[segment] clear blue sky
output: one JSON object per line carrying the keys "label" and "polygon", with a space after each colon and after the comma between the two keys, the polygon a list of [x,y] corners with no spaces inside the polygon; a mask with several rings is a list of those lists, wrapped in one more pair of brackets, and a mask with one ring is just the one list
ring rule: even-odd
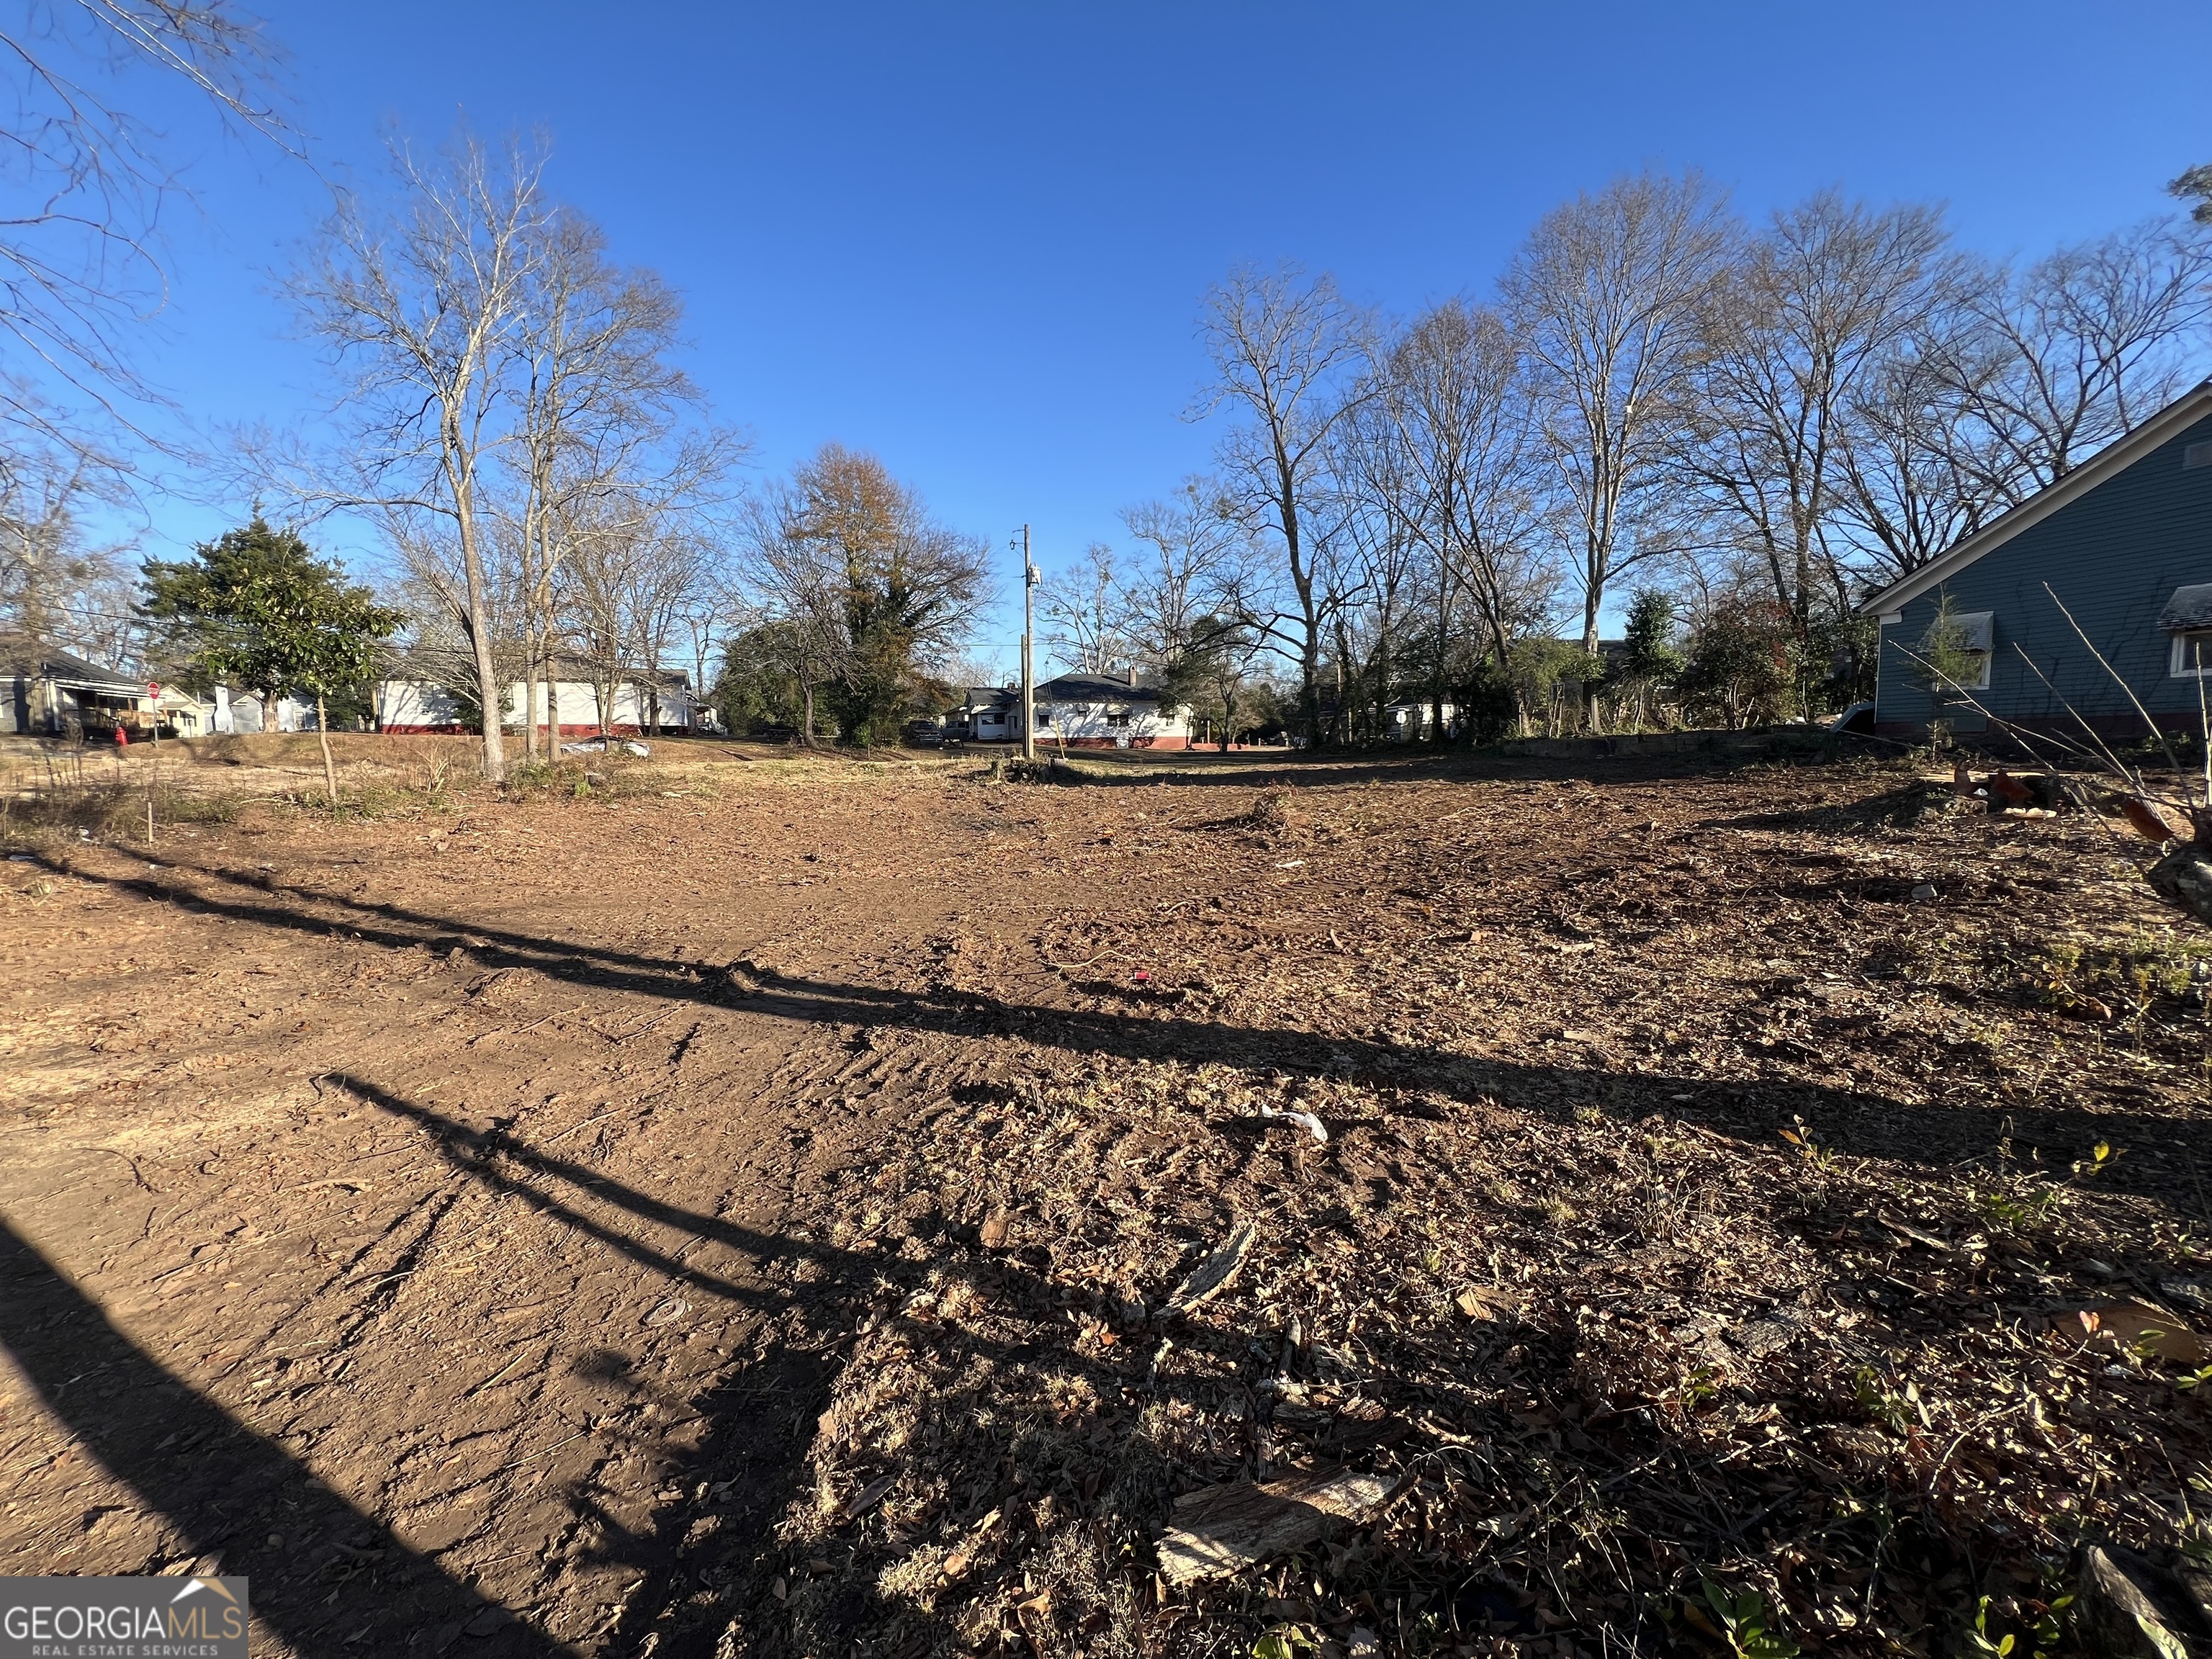
{"label": "clear blue sky", "polygon": [[[830,438],[877,453],[951,522],[1004,542],[1026,519],[1048,568],[1094,539],[1118,538],[1115,510],[1206,465],[1214,430],[1182,419],[1205,374],[1193,325],[1202,290],[1235,262],[1291,259],[1336,272],[1353,295],[1393,309],[1488,284],[1534,217],[1564,197],[1646,164],[1704,168],[1752,215],[1831,182],[1872,200],[1942,200],[1968,246],[2031,253],[2166,209],[2162,181],[2212,155],[2212,9],[2198,3],[1996,3],[1447,5],[1256,3],[951,5],[561,4],[557,0],[381,0],[373,6],[265,0],[320,167],[365,176],[388,123],[434,141],[463,113],[483,131],[543,125],[554,137],[553,188],[604,223],[618,258],[658,268],[689,300],[693,370],[722,417],[755,431],[763,468],[780,469]],[[315,363],[286,328],[271,278],[323,211],[324,187],[307,170],[239,147],[196,141],[200,215],[175,222],[175,286],[158,374],[203,419],[313,421]],[[163,552],[221,526],[217,513],[157,502],[152,550]]]}

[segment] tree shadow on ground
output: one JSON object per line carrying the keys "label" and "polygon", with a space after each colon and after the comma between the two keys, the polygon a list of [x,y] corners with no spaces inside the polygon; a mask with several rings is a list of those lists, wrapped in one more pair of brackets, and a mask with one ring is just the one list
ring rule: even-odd
{"label": "tree shadow on ground", "polygon": [[[1438,1053],[1377,1038],[1241,1026],[1208,1018],[1073,1008],[963,991],[906,992],[793,975],[741,963],[725,970],[477,925],[419,911],[265,888],[248,896],[193,899],[211,913],[320,939],[340,928],[398,949],[462,939],[485,967],[526,967],[551,979],[805,1024],[988,1038],[1013,1035],[1067,1054],[1241,1066],[1257,1072],[1357,1078],[1414,1112],[1434,1112],[1423,1097],[1503,1106],[1553,1120],[1595,1108],[1613,1120],[1677,1119],[1761,1144],[1802,1115],[1829,1150],[1938,1166],[1989,1152],[2002,1133],[2067,1151],[2108,1138],[2132,1145],[2128,1178],[2185,1202],[2192,1174],[2172,1161],[2204,1162],[2205,1121],[2064,1106],[2004,1113],[1962,1086],[1932,1105],[1784,1079],[1728,1082]],[[775,1528],[803,1487],[811,1436],[806,1427],[846,1364],[845,1335],[812,1328],[769,1336],[756,1359],[693,1401],[712,1426],[674,1483],[685,1494],[720,1490],[718,1528],[699,1540],[696,1495],[667,1503],[644,1528],[625,1531],[604,1513],[605,1559],[636,1568],[645,1579],[611,1637],[618,1650],[661,1632],[661,1652],[709,1652],[726,1638],[753,1644],[750,1650],[917,1654],[951,1639],[949,1626],[922,1601],[882,1589],[891,1547],[858,1516],[819,1578],[781,1550]],[[578,1206],[581,1198],[674,1233],[702,1235],[763,1263],[793,1253],[813,1257],[842,1287],[839,1310],[868,1300],[890,1322],[921,1273],[915,1264],[760,1233],[684,1209],[523,1140],[509,1126],[476,1130],[355,1075],[330,1079],[427,1134],[457,1175],[517,1197],[658,1276],[769,1316],[793,1310],[799,1297],[697,1265]],[[1087,1507],[1127,1537],[1155,1537],[1170,1492],[1161,1469],[1139,1454],[1086,1468],[1081,1446],[1067,1446],[1037,1468],[990,1463],[982,1485],[959,1496],[957,1520],[1016,1493],[1046,1492]],[[237,1523],[228,1509],[206,1516],[105,1401],[70,1396],[53,1320],[98,1310],[76,1301],[22,1322],[52,1408],[81,1433],[115,1440],[118,1470],[136,1468],[155,1507],[179,1506],[204,1534],[230,1538]],[[1583,1453],[1592,1477],[1662,1511],[1695,1511],[1706,1534],[1724,1539],[1751,1524],[1726,1492],[1688,1488],[1674,1480],[1657,1429],[1625,1430]],[[909,1322],[915,1340],[969,1361],[1060,1367],[1115,1399],[1147,1392],[1133,1357],[1086,1358],[1065,1347],[997,1345]],[[252,1439],[244,1481],[307,1512],[315,1534],[353,1525],[356,1536],[386,1536],[279,1451]],[[1059,1307],[1059,1290],[1018,1263],[965,1253],[954,1269],[985,1293],[1042,1310]],[[428,1579],[376,1593],[453,1627],[474,1595],[422,1563]],[[916,1403],[916,1410],[946,1433],[995,1409],[988,1385],[966,1382]],[[374,1614],[352,1579],[339,1583],[330,1626],[277,1604],[270,1621],[307,1651],[343,1616]],[[152,897],[176,896],[155,878],[93,877]],[[246,1433],[203,1401],[202,1437]],[[132,1393],[173,1383],[139,1354]],[[1571,1352],[1546,1360],[1565,1389]],[[1468,1403],[1460,1420],[1486,1421],[1486,1407]],[[509,1631],[516,1652],[543,1638]],[[1623,1489],[1625,1469],[1652,1469]]]}
{"label": "tree shadow on ground", "polygon": [[441,1651],[467,1631],[473,1653],[513,1659],[562,1650],[404,1543],[270,1440],[238,1421],[155,1360],[11,1226],[0,1218],[0,1340],[45,1411],[174,1534],[170,1565],[203,1556],[218,1558],[222,1571],[248,1576],[253,1615],[298,1653],[310,1656],[358,1647],[365,1652]]}
{"label": "tree shadow on ground", "polygon": [[[703,1444],[664,1473],[662,1486],[684,1496],[662,1504],[647,1529],[625,1528],[585,1490],[566,1494],[578,1516],[597,1521],[602,1540],[589,1559],[645,1575],[606,1644],[625,1653],[659,1632],[659,1652],[724,1651],[742,1638],[744,1653],[927,1651],[951,1636],[950,1628],[914,1604],[863,1589],[848,1576],[814,1595],[805,1567],[785,1560],[775,1528],[803,1488],[814,1426],[842,1363],[837,1333],[864,1306],[890,1318],[933,1267],[963,1279],[977,1295],[1053,1322],[1066,1311],[1061,1290],[1014,1256],[984,1254],[941,1231],[927,1263],[770,1233],[679,1206],[526,1140],[503,1124],[480,1130],[357,1075],[332,1073],[323,1079],[423,1133],[453,1173],[592,1238],[668,1284],[729,1301],[757,1314],[799,1313],[799,1324],[766,1325],[753,1358],[680,1406],[704,1415],[712,1426]],[[1131,1382],[1127,1365],[1035,1346],[960,1339],[969,1355],[997,1366],[1045,1362],[1103,1392],[1118,1395]],[[760,1274],[755,1284],[687,1265],[672,1241],[707,1240],[747,1257]],[[647,1395],[653,1385],[631,1376],[624,1357],[605,1349],[585,1358],[600,1380]],[[1243,1343],[1203,1328],[1177,1329],[1179,1340],[1236,1364]],[[767,1270],[798,1260],[818,1269],[817,1290],[769,1288]],[[916,1405],[935,1420],[976,1416],[981,1399],[954,1394]],[[629,1229],[632,1221],[661,1231],[672,1248]],[[586,1201],[620,1213],[623,1225],[592,1213]],[[716,1523],[702,1537],[696,1524],[705,1506]],[[1161,1517],[1149,1510],[1130,1522],[1150,1529]]]}
{"label": "tree shadow on ground", "polygon": [[1765,1145],[1802,1116],[1834,1152],[1941,1167],[1986,1153],[2005,1137],[2081,1156],[2100,1140],[2128,1146],[2130,1158],[2112,1184],[2190,1205],[2203,1169],[2212,1166],[2212,1118],[2059,1104],[2031,1107],[1991,1101],[1974,1075],[1935,1080],[1929,1101],[1908,1102],[1873,1091],[1792,1079],[1722,1079],[1590,1066],[1554,1066],[1431,1050],[1382,1037],[1245,1026],[1199,1018],[1074,1008],[965,990],[904,991],[805,978],[741,962],[725,968],[556,939],[392,905],[247,883],[218,870],[191,872],[268,895],[246,900],[180,895],[154,877],[102,875],[47,859],[51,869],[151,898],[178,898],[212,915],[323,939],[337,929],[392,949],[464,945],[485,968],[523,968],[580,988],[625,992],[801,1023],[975,1036],[1009,1034],[1077,1054],[1242,1066],[1305,1075],[1338,1075],[1395,1090],[1483,1100],[1553,1116],[1595,1105],[1618,1119],[1672,1116]]}
{"label": "tree shadow on ground", "polygon": [[[1025,1651],[1126,1651],[1145,1592],[1133,1569],[1161,1533],[1176,1493],[1192,1484],[1264,1475],[1267,1456],[1366,1464],[1410,1431],[1404,1418],[1334,1426],[1301,1446],[1267,1440],[1256,1419],[1211,1456],[1171,1465],[1141,1428],[1148,1407],[1171,1402],[1215,1413],[1291,1359],[1254,1346],[1248,1330],[1150,1314],[1115,1346],[1086,1352],[1064,1339],[1071,1311],[1114,1318],[1096,1297],[1076,1297],[1012,1254],[976,1249],[972,1236],[939,1236],[922,1257],[869,1254],[764,1232],[680,1207],[497,1128],[477,1129],[355,1075],[327,1079],[424,1133],[454,1173],[596,1238],[668,1282],[804,1316],[764,1328],[753,1355],[681,1404],[708,1419],[704,1440],[657,1473],[665,1499],[644,1528],[623,1528],[583,1489],[566,1494],[577,1514],[601,1521],[595,1560],[640,1576],[606,1648],[667,1655],[829,1653],[907,1659],[973,1643],[953,1614],[959,1600],[1034,1583],[1051,1601],[1018,1634]],[[1621,1502],[1741,1543],[1780,1499],[1680,1479],[1668,1432],[1646,1415],[1562,1448],[1493,1401],[1445,1384],[1428,1364],[1418,1386],[1370,1378],[1372,1397],[1488,1433],[1484,1455],[1497,1479],[1548,1490],[1561,1474],[1610,1485]],[[812,1528],[796,1549],[779,1534],[798,1510],[823,1503],[811,1488],[817,1423],[854,1354],[863,1315],[874,1352],[923,1352],[945,1386],[915,1389],[894,1403],[910,1435],[904,1455],[859,1456],[859,1471],[908,1474],[937,1499],[921,1522],[887,1526],[865,1511]],[[696,1273],[667,1248],[592,1218],[585,1199],[675,1238],[708,1238],[763,1264],[799,1257],[823,1270],[820,1290],[761,1292]],[[1547,1328],[1512,1324],[1456,1332],[1469,1375],[1508,1364],[1534,1366],[1547,1391],[1571,1393],[1575,1344]],[[1437,1565],[1377,1559],[1339,1573],[1339,1588],[1383,1603],[1433,1594]],[[998,1340],[915,1310],[917,1292],[955,1280],[1036,1340]],[[902,1565],[946,1558],[946,1540],[997,1539],[945,1582],[896,1580]],[[1152,1348],[1162,1339],[1208,1358],[1205,1374],[1160,1375]],[[644,1396],[653,1389],[619,1354],[602,1351],[584,1362]],[[1074,1389],[1097,1404],[1072,1420],[1037,1408],[1037,1396]],[[1460,1571],[1451,1593],[1481,1602],[1486,1576]],[[1053,1530],[1043,1512],[1080,1520]]]}
{"label": "tree shadow on ground", "polygon": [[1089,750],[1076,750],[1063,757],[1079,774],[1066,787],[1141,787],[1164,784],[1256,788],[1361,787],[1372,783],[1498,781],[1570,783],[1601,779],[1609,785],[1627,786],[1726,772],[1805,757],[1745,753],[1597,754],[1571,758],[1456,748],[1395,753],[1327,751],[1316,756],[1218,757],[1188,751],[1162,751],[1144,757]]}

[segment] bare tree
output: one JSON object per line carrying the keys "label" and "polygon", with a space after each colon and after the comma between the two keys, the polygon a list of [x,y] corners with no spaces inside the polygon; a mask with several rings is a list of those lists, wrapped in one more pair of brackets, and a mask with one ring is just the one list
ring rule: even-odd
{"label": "bare tree", "polygon": [[1218,375],[1199,412],[1205,414],[1232,404],[1246,416],[1221,448],[1226,483],[1254,526],[1277,541],[1296,611],[1288,616],[1247,601],[1246,612],[1255,626],[1279,639],[1285,621],[1293,627],[1285,643],[1299,666],[1301,721],[1311,744],[1322,741],[1319,675],[1331,623],[1329,585],[1320,579],[1322,559],[1311,511],[1330,435],[1368,394],[1358,376],[1370,327],[1364,314],[1345,301],[1329,276],[1308,281],[1290,266],[1270,272],[1240,268],[1208,295],[1200,330]]}
{"label": "bare tree", "polygon": [[326,345],[343,378],[339,403],[355,419],[351,444],[336,466],[324,468],[307,492],[324,505],[374,508],[398,538],[431,539],[415,521],[428,518],[450,531],[464,582],[456,618],[471,647],[486,776],[497,782],[507,774],[501,715],[506,683],[495,659],[491,587],[486,568],[489,462],[507,434],[499,419],[532,267],[549,210],[541,189],[543,148],[515,143],[497,155],[464,132],[435,165],[422,165],[401,142],[391,148],[398,203],[388,211],[343,195],[295,289],[308,330]]}
{"label": "bare tree", "polygon": [[132,337],[166,298],[158,230],[163,204],[184,193],[166,134],[131,112],[130,92],[149,75],[177,80],[197,90],[226,130],[293,143],[278,108],[274,49],[255,17],[226,0],[58,0],[21,9],[16,27],[0,30],[0,76],[11,100],[0,165],[11,206],[0,222],[0,323],[19,347],[12,376],[0,389],[0,406],[17,426],[54,437],[65,434],[48,398],[67,391],[112,409],[116,399],[152,396],[133,362]]}
{"label": "bare tree", "polygon": [[1688,401],[1707,308],[1735,234],[1720,198],[1699,174],[1646,174],[1619,179],[1595,195],[1584,195],[1545,216],[1512,262],[1500,287],[1506,312],[1534,372],[1540,427],[1562,493],[1583,600],[1584,649],[1595,655],[1604,596],[1613,580],[1636,564],[1676,551],[1680,543],[1664,532],[1653,492]]}
{"label": "bare tree", "polygon": [[1990,488],[1990,479],[2003,477],[2004,462],[1992,440],[1948,390],[1946,380],[1916,346],[1881,366],[1852,389],[1837,457],[1838,535],[1848,543],[1853,571],[1887,582],[1921,568],[2004,509],[2013,492]]}
{"label": "bare tree", "polygon": [[[608,736],[622,686],[632,680],[641,597],[651,588],[654,540],[648,516],[626,502],[603,500],[566,526],[562,536],[567,552],[556,577],[555,613],[568,647],[590,674],[599,732]],[[557,711],[552,736],[557,746]]]}
{"label": "bare tree", "polygon": [[126,495],[125,469],[82,440],[41,439],[36,433],[21,432],[0,455],[0,623],[43,643],[76,651],[112,668],[133,672],[139,665],[144,631],[135,610],[136,585],[123,560],[124,544],[90,541],[86,528],[88,512],[118,504]]}
{"label": "bare tree", "polygon": [[[382,528],[394,556],[395,568],[384,601],[405,612],[410,620],[399,647],[411,673],[452,691],[478,714],[482,685],[477,662],[477,640],[490,641],[495,684],[502,689],[514,683],[526,669],[526,597],[520,581],[520,563],[513,550],[490,564],[483,602],[484,622],[480,635],[471,635],[467,577],[450,524],[426,514],[385,514]],[[491,526],[503,539],[507,526]]]}
{"label": "bare tree", "polygon": [[631,595],[632,634],[636,665],[642,676],[646,717],[652,734],[659,735],[662,719],[662,690],[668,658],[683,634],[704,579],[708,559],[708,544],[702,538],[678,526],[664,525],[654,538]]}
{"label": "bare tree", "polygon": [[1990,472],[1980,481],[1985,494],[2010,502],[2055,482],[2172,398],[2193,370],[2192,338],[2212,315],[2212,238],[2192,226],[2154,221],[2095,240],[2061,249],[2019,272],[1989,270],[1971,293],[1966,311],[1972,325],[1945,336],[1942,353],[1929,359],[1953,398],[1990,435]]}
{"label": "bare tree", "polygon": [[1334,629],[1349,682],[1365,683],[1362,711],[1378,710],[1389,703],[1401,664],[1397,650],[1422,583],[1440,594],[1438,627],[1451,607],[1449,578],[1423,540],[1418,523],[1425,500],[1419,477],[1419,465],[1385,392],[1341,425],[1330,447],[1329,472],[1348,510],[1342,516],[1341,540],[1355,579]]}
{"label": "bare tree", "polygon": [[566,208],[553,210],[540,224],[518,313],[515,441],[508,459],[520,483],[519,523],[529,659],[525,694],[526,750],[534,756],[544,672],[555,634],[554,593],[561,567],[571,550],[568,531],[592,520],[594,498],[611,494],[633,495],[650,476],[661,496],[708,485],[743,446],[720,436],[711,456],[682,445],[672,459],[659,453],[684,407],[697,404],[696,389],[670,360],[682,319],[682,304],[653,272],[617,268],[606,258],[605,237],[597,224]]}
{"label": "bare tree", "polygon": [[1039,593],[1039,607],[1045,627],[1045,642],[1054,659],[1076,672],[1102,674],[1128,657],[1124,598],[1115,579],[1113,549],[1106,543],[1091,543],[1073,568],[1055,575],[1045,584]]}
{"label": "bare tree", "polygon": [[1452,631],[1455,596],[1468,605],[1485,636],[1480,647],[1505,672],[1515,639],[1551,614],[1561,580],[1556,562],[1547,554],[1538,437],[1518,344],[1503,316],[1455,299],[1432,307],[1399,333],[1382,365],[1389,421],[1403,458],[1401,504],[1408,528],[1436,563],[1437,647],[1431,690],[1433,716],[1441,732],[1445,653]]}
{"label": "bare tree", "polygon": [[1125,507],[1120,517],[1143,554],[1131,565],[1122,586],[1121,626],[1130,659],[1172,680],[1188,659],[1208,657],[1249,564],[1249,536],[1228,495],[1216,479],[1196,475],[1186,477],[1170,495]]}
{"label": "bare tree", "polygon": [[741,514],[739,561],[742,583],[751,597],[741,624],[781,672],[789,675],[799,690],[801,717],[798,739],[806,746],[815,745],[817,696],[843,671],[849,651],[841,601],[843,580],[842,562],[827,541],[804,534],[806,505],[804,492],[781,480],[754,495]]}
{"label": "bare tree", "polygon": [[1877,211],[1827,190],[1777,214],[1743,248],[1712,294],[1678,464],[1684,481],[1714,507],[1729,544],[1758,559],[1799,641],[1808,638],[1817,604],[1838,615],[1848,606],[1843,569],[1830,556],[1829,531],[1844,506],[1839,475],[1858,388],[1882,372],[1953,294],[1954,263],[1943,258],[1946,234],[1936,210],[1906,204]]}

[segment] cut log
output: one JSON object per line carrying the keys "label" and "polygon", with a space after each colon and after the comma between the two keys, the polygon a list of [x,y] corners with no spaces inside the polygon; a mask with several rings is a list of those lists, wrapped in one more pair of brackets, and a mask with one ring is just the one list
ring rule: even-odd
{"label": "cut log", "polygon": [[1377,1474],[1338,1471],[1297,1475],[1265,1483],[1237,1481],[1192,1492],[1177,1500],[1158,1547],[1161,1573],[1170,1583],[1182,1584],[1199,1578],[1228,1573],[1316,1541],[1334,1520],[1356,1518],[1382,1504],[1395,1488],[1393,1478]]}
{"label": "cut log", "polygon": [[1222,1247],[1212,1253],[1176,1289],[1166,1307],[1170,1314],[1182,1314],[1202,1303],[1224,1289],[1235,1277],[1256,1241],[1256,1226],[1249,1224],[1238,1230]]}
{"label": "cut log", "polygon": [[2212,854],[2192,841],[2172,847],[2152,868],[2148,878],[2154,890],[2170,903],[2189,912],[2207,923],[2212,923]]}
{"label": "cut log", "polygon": [[2154,1576],[2145,1563],[2124,1552],[2094,1546],[2084,1550],[2075,1606],[2075,1625],[2084,1650],[2096,1659],[2185,1659],[2187,1647],[2175,1629],[2172,1617],[2161,1607],[2154,1586]]}

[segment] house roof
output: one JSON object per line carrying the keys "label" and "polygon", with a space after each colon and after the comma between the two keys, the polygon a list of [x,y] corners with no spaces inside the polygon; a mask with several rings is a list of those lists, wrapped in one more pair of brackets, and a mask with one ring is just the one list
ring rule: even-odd
{"label": "house roof", "polygon": [[21,634],[0,635],[0,671],[13,676],[51,680],[64,686],[115,697],[144,697],[146,685]]}
{"label": "house roof", "polygon": [[1160,702],[1163,694],[1155,688],[1130,684],[1125,677],[1071,672],[1036,686],[1034,696],[1040,701],[1065,703]]}
{"label": "house roof", "polygon": [[1980,531],[1962,539],[1933,562],[1865,599],[1856,608],[1862,614],[1882,615],[1896,611],[1991,551],[2130,467],[2193,423],[2212,414],[2212,380],[2205,380],[2066,475],[2017,505]]}
{"label": "house roof", "polygon": [[2182,586],[2176,591],[2158,618],[2157,626],[2163,629],[2191,631],[2212,628],[2212,584],[2199,584]]}
{"label": "house roof", "polygon": [[[557,654],[548,661],[542,672],[563,682],[586,683],[592,680],[599,671],[596,665],[580,657]],[[665,668],[658,671],[658,683],[663,685],[689,685],[688,673],[685,670]],[[624,667],[619,672],[624,683],[644,684],[652,678],[643,667]]]}

